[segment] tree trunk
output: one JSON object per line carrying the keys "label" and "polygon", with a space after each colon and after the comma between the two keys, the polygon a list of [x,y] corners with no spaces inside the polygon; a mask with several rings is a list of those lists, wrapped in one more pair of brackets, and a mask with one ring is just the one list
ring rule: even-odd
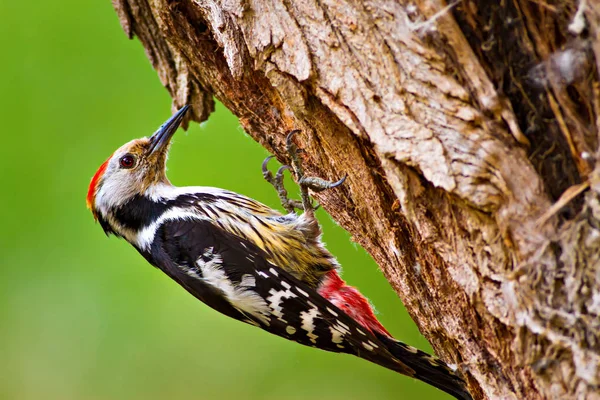
{"label": "tree trunk", "polygon": [[467,0],[448,6],[438,0],[112,0],[128,37],[138,36],[176,107],[191,103],[194,121],[203,121],[213,111],[213,95],[239,117],[242,128],[286,164],[285,137],[288,130],[302,129],[298,137],[308,174],[331,179],[349,176],[342,188],[315,195],[320,203],[374,258],[441,359],[459,366],[466,376],[471,392],[476,399],[600,399],[600,170],[598,144],[600,117],[600,86],[597,73],[600,62],[600,6],[596,0],[513,0],[494,2]]}

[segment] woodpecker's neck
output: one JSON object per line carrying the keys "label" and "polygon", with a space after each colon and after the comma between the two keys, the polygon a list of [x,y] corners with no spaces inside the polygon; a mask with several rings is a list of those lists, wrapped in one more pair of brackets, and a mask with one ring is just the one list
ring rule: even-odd
{"label": "woodpecker's neck", "polygon": [[127,239],[134,236],[138,232],[145,227],[150,225],[172,206],[168,200],[173,198],[178,189],[169,183],[164,182],[160,182],[149,186],[144,193],[127,193],[126,198],[121,190],[119,193],[107,193],[97,197],[97,208],[98,220],[107,234],[113,234],[124,237]]}

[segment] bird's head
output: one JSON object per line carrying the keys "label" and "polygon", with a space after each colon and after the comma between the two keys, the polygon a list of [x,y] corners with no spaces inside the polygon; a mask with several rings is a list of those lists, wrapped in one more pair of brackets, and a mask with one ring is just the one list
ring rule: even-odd
{"label": "bird's head", "polygon": [[166,175],[166,162],[171,139],[182,121],[189,107],[187,105],[182,108],[168,120],[151,136],[133,140],[125,144],[115,151],[99,168],[93,177],[90,183],[87,196],[87,206],[92,212],[96,219],[127,203],[136,196],[147,195],[158,185],[170,185]]}

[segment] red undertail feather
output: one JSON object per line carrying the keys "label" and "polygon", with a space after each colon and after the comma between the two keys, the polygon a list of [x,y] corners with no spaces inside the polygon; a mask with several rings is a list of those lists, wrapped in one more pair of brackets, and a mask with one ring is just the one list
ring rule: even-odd
{"label": "red undertail feather", "polygon": [[333,304],[358,322],[364,327],[375,333],[375,332],[392,337],[390,334],[377,319],[369,302],[358,290],[351,286],[347,286],[335,270],[328,272],[318,290],[319,294],[330,301]]}
{"label": "red undertail feather", "polygon": [[[99,167],[99,168],[92,178],[89,186],[86,200],[87,208],[93,211],[93,207],[96,190],[100,179],[104,173],[107,167],[110,157]],[[95,212],[93,217],[96,217]]]}

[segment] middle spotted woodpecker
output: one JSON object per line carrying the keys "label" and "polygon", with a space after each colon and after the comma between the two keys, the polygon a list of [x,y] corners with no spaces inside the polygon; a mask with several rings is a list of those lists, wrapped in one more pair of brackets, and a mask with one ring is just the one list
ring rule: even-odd
{"label": "middle spotted woodpecker", "polygon": [[[307,189],[322,190],[342,184],[304,176],[292,133],[288,137],[288,150],[293,161],[292,167],[283,166],[274,177],[266,168],[267,159],[263,165],[264,176],[278,191],[287,214],[283,214],[247,197],[221,189],[209,187],[174,187],[166,177],[166,162],[170,141],[189,109],[185,105],[150,137],[134,140],[117,149],[100,167],[91,180],[87,196],[87,205],[106,233],[125,238],[151,264],[161,270],[199,300],[225,315],[256,326],[281,337],[324,350],[352,354],[400,373],[421,380],[463,400],[472,399],[463,380],[443,362],[415,348],[395,340],[377,319],[367,299],[340,278],[338,262],[325,248],[320,238],[321,233]],[[302,202],[288,200],[281,178],[285,169],[293,169],[301,189]],[[298,216],[293,208],[300,208],[305,211]]]}

